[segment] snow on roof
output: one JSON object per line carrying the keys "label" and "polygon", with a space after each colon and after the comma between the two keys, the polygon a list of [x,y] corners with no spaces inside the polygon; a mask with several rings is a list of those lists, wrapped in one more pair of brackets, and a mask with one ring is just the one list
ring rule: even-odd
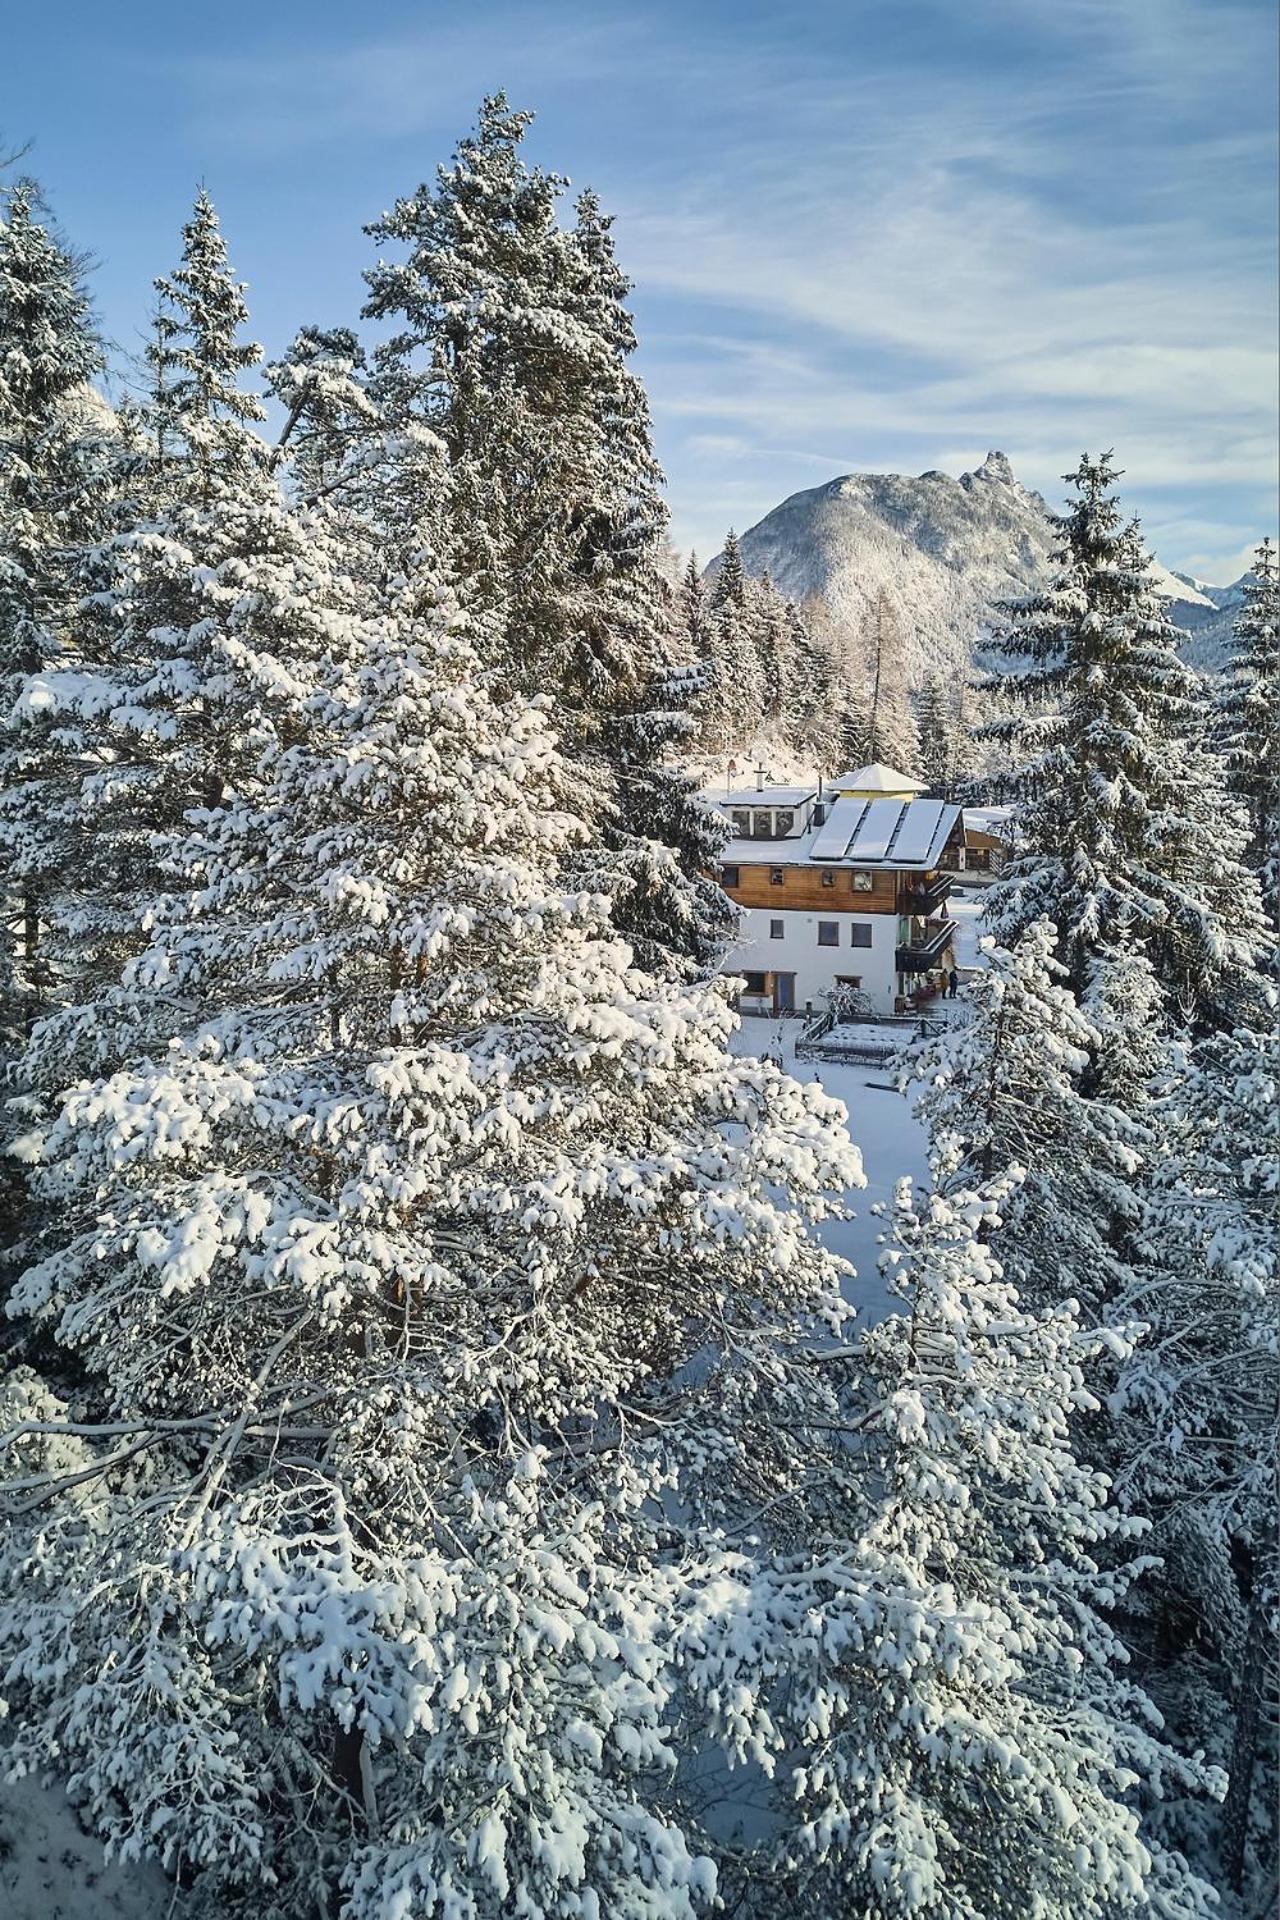
{"label": "snow on roof", "polygon": [[1008,837],[1009,825],[1014,809],[1012,805],[998,805],[983,807],[966,807],[963,811],[965,829],[984,833],[994,838]]}
{"label": "snow on roof", "polygon": [[723,860],[750,864],[771,860],[773,864],[847,865],[892,870],[925,870],[936,866],[961,813],[959,807],[932,800],[905,800],[898,795],[873,799],[841,796],[832,803],[825,821],[815,829],[773,840],[733,836],[721,851]]}
{"label": "snow on roof", "polygon": [[840,791],[875,792],[890,794],[922,793],[927,790],[927,784],[882,763],[873,763],[859,769],[843,773],[835,777],[829,784]]}
{"label": "snow on roof", "polygon": [[711,791],[707,796],[718,806],[736,808],[751,806],[766,808],[798,806],[808,800],[816,798],[817,786],[779,786],[732,789],[723,795]]}

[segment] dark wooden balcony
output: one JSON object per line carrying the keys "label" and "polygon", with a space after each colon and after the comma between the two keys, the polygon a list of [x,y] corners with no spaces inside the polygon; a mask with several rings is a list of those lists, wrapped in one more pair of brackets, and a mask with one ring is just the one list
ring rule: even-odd
{"label": "dark wooden balcony", "polygon": [[928,880],[911,881],[904,886],[900,898],[900,910],[915,917],[932,918],[951,896],[952,882],[949,875],[939,874]]}
{"label": "dark wooden balcony", "polygon": [[929,921],[922,933],[910,942],[897,947],[895,958],[896,970],[901,973],[916,973],[925,972],[936,966],[956,934],[956,923],[945,919]]}

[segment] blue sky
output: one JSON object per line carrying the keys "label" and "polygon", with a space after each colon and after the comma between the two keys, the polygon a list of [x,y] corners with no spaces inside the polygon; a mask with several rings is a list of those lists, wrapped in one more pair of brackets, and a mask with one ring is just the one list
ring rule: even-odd
{"label": "blue sky", "polygon": [[429,174],[470,123],[480,95],[499,87],[540,115],[529,144],[535,159],[597,189],[617,216],[678,543],[711,554],[728,523],[744,528],[786,495],[856,468],[962,471],[999,446],[1052,501],[1080,449],[1114,445],[1132,504],[1166,563],[1225,581],[1276,519],[1276,26],[1273,0],[743,0],[553,0],[338,4],[331,0],[223,0],[205,9],[158,0],[47,0],[6,20],[0,78],[0,137],[37,142],[31,160],[68,235],[98,257],[93,289],[105,327],[123,352],[138,347],[154,274],[167,269],[197,180],[208,183],[251,298],[256,336],[276,351],[300,322],[354,319],[371,250],[361,224]]}

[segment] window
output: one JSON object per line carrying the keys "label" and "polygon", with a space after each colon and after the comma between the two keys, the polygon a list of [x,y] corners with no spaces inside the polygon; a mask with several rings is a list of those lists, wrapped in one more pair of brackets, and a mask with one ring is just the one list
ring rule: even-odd
{"label": "window", "polygon": [[862,989],[862,976],[836,975],[834,983],[836,987],[852,990]]}
{"label": "window", "polygon": [[763,972],[747,972],[744,976],[746,993],[753,995],[764,995],[767,991],[767,975]]}
{"label": "window", "polygon": [[725,887],[737,887],[740,883],[740,872],[737,865],[726,865],[721,867],[721,884]]}
{"label": "window", "polygon": [[740,837],[749,837],[752,830],[752,816],[749,811],[734,809],[731,814],[731,818],[734,834]]}
{"label": "window", "polygon": [[870,923],[854,921],[850,924],[851,946],[862,948],[870,948],[872,944],[872,927]]}
{"label": "window", "polygon": [[777,810],[773,817],[773,837],[785,837],[792,832],[794,824],[794,812],[787,810]]}
{"label": "window", "polygon": [[853,870],[851,877],[853,891],[865,892],[872,891],[874,887],[874,874],[867,870]]}
{"label": "window", "polygon": [[774,918],[770,920],[770,938],[773,940],[779,940],[784,938],[784,922],[780,919]]}
{"label": "window", "polygon": [[778,867],[770,868],[770,885],[779,887],[784,885],[784,870]]}
{"label": "window", "polygon": [[835,873],[831,870],[822,870],[821,877],[821,883],[823,887],[828,888],[834,887],[835,881]]}
{"label": "window", "polygon": [[822,947],[836,947],[839,943],[839,922],[825,921],[819,921],[817,925],[817,944]]}

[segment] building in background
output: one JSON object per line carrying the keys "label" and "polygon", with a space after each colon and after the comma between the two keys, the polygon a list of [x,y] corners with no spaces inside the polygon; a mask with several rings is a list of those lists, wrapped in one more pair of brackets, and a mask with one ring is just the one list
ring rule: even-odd
{"label": "building in background", "polygon": [[862,994],[871,1013],[906,1011],[916,997],[939,988],[954,959],[955,926],[945,911],[951,884],[944,869],[957,867],[963,854],[963,825],[959,807],[921,796],[921,784],[889,767],[875,764],[818,784],[769,786],[760,768],[756,786],[704,798],[726,817],[732,835],[722,853],[721,885],[741,910],[739,937],[727,965],[745,978],[742,1010],[759,1013],[824,1012],[839,989]]}
{"label": "building in background", "polygon": [[964,831],[959,870],[967,875],[995,877],[1000,872],[1011,845],[1011,821],[1014,811],[1011,805],[985,807],[964,807]]}

